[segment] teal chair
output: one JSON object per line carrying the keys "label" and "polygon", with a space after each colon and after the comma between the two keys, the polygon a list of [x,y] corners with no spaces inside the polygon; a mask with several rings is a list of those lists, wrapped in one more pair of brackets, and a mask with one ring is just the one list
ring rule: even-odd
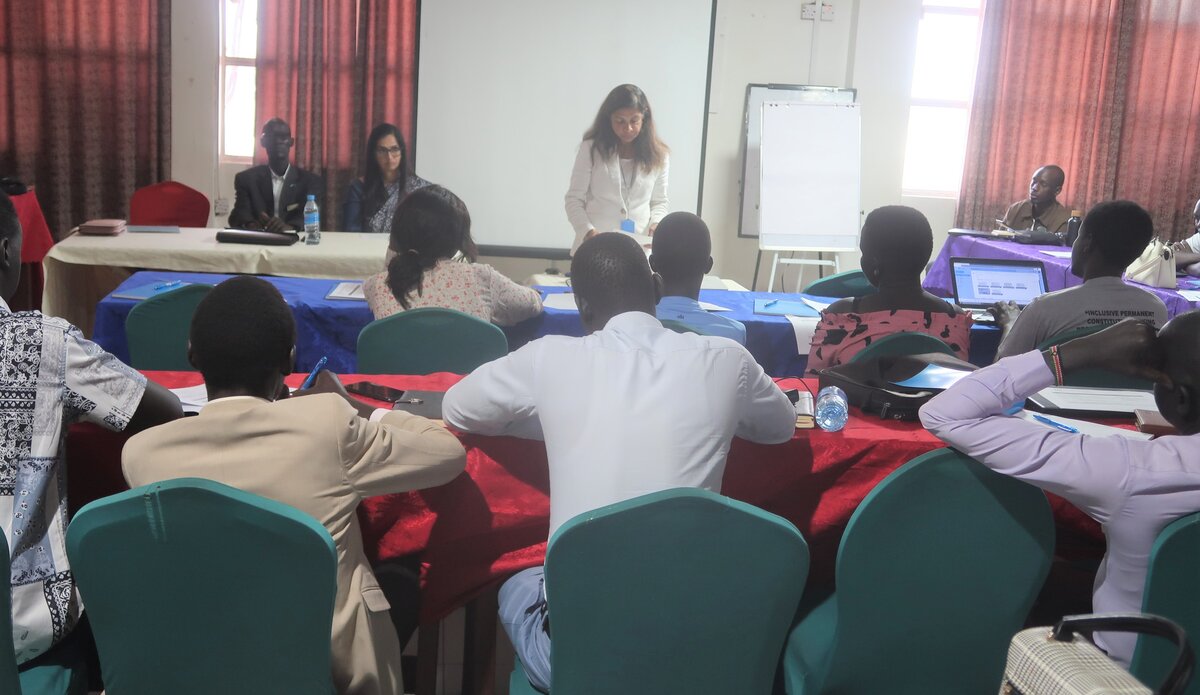
{"label": "teal chair", "polygon": [[935,353],[940,353],[953,356],[954,352],[949,345],[934,337],[927,334],[914,332],[902,332],[883,337],[875,340],[868,346],[851,357],[850,362],[859,362],[879,357]]}
{"label": "teal chair", "polygon": [[357,345],[357,371],[362,374],[394,374],[421,375],[439,372],[466,374],[483,364],[506,355],[508,351],[507,338],[497,326],[462,312],[440,308],[416,308],[371,322],[359,334]]}
{"label": "teal chair", "polygon": [[939,449],[911,460],[885,478],[863,500],[846,526],[836,560],[836,591],[806,612],[791,632],[784,656],[784,679],[790,695],[826,693],[886,693],[896,695],[942,693],[985,693],[995,691],[1003,673],[1009,639],[1021,628],[1051,564],[1055,530],[1049,504],[1039,489],[992,471],[953,449]]}
{"label": "teal chair", "polygon": [[67,551],[90,621],[99,654],[106,692],[112,695],[131,693],[306,693],[329,695],[332,691],[330,638],[336,588],[336,551],[329,532],[311,517],[291,507],[208,480],[185,478],[149,485],[92,502],[81,509],[67,529]]}
{"label": "teal chair", "polygon": [[[1194,513],[1176,520],[1161,530],[1150,552],[1148,570],[1141,612],[1166,617],[1182,626],[1191,639],[1194,652],[1200,639],[1200,513]],[[1129,670],[1144,683],[1153,684],[1161,681],[1174,663],[1177,648],[1167,640],[1159,637],[1142,636],[1137,643]],[[1200,694],[1200,679],[1193,678],[1192,683],[1185,692],[1189,695]]]}
{"label": "teal chair", "polygon": [[660,321],[664,327],[678,333],[704,335],[700,331],[678,320],[662,319]]}
{"label": "teal chair", "polygon": [[[1153,389],[1153,382],[1101,369],[1090,368],[1071,372],[1064,374],[1064,385],[1069,386],[1105,388],[1121,388],[1145,390]],[[1088,326],[1074,329],[1052,336],[1036,346],[1039,351],[1048,349],[1055,345],[1061,345],[1073,339],[1090,335],[1106,328],[1108,326]]]}
{"label": "teal chair", "polygon": [[[676,489],[651,494],[591,511],[569,520],[551,537],[546,558],[545,576],[551,603],[553,693],[564,695],[688,693],[692,695],[770,694],[783,641],[794,616],[808,571],[808,548],[797,529],[785,520],[754,507],[702,489]],[[510,680],[510,694],[535,693],[519,663]]]}
{"label": "teal chair", "polygon": [[133,307],[126,320],[125,329],[129,350],[131,367],[145,370],[196,371],[187,358],[187,350],[191,320],[198,304],[211,290],[213,286],[202,284],[191,284],[145,299]]}
{"label": "teal chair", "polygon": [[[15,648],[13,640],[11,596],[11,589],[0,591],[0,692],[21,695],[22,691],[15,658]],[[0,567],[3,571],[2,576],[9,577],[11,573],[10,560],[7,540],[4,533],[0,532]]]}
{"label": "teal chair", "polygon": [[860,297],[877,293],[877,288],[870,284],[862,270],[856,269],[839,273],[819,279],[811,283],[802,290],[803,293],[822,297],[845,298]]}

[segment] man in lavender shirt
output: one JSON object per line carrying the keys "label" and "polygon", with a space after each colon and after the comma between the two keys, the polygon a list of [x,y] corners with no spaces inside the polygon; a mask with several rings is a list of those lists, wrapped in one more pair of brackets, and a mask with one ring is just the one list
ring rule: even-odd
{"label": "man in lavender shirt", "polygon": [[[1092,590],[1094,612],[1140,611],[1150,550],[1159,532],[1171,521],[1200,509],[1200,369],[1200,311],[1177,316],[1158,333],[1146,322],[1127,319],[1098,333],[1062,344],[1058,355],[1063,373],[1095,366],[1155,381],[1155,400],[1163,416],[1181,432],[1179,436],[1165,436],[1149,441],[1071,433],[1003,414],[1012,405],[1056,382],[1053,354],[1033,351],[1003,359],[966,377],[925,405],[920,412],[922,424],[939,438],[996,471],[1015,477],[1065,498],[1103,525],[1108,545]],[[1137,638],[1130,633],[1097,633],[1094,640],[1114,659],[1128,666]]]}

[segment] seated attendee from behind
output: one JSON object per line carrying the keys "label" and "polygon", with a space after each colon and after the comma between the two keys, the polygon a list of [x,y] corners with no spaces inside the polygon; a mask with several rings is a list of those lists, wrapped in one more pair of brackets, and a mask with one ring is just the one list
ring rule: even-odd
{"label": "seated attendee from behind", "polygon": [[970,314],[923,290],[920,277],[932,254],[933,242],[931,227],[922,213],[907,206],[885,206],[872,211],[865,220],[860,234],[861,270],[878,292],[864,297],[838,300],[825,309],[814,332],[808,356],[808,374],[815,374],[823,369],[845,363],[876,340],[902,332],[925,333],[946,343],[959,358],[966,359],[969,347],[969,333],[972,323]]}
{"label": "seated attendee from behind", "polygon": [[[661,283],[650,270],[643,249],[625,234],[599,234],[581,244],[571,261],[572,285],[587,337],[548,336],[532,342],[504,357],[480,367],[448,391],[442,404],[446,424],[462,431],[490,435],[506,435],[545,440],[549,467],[551,537],[566,520],[599,507],[665,489],[691,487],[719,491],[731,440],[734,436],[765,444],[788,442],[794,433],[795,413],[793,405],[744,348],[725,338],[677,333],[663,327],[654,314]],[[534,686],[548,692],[551,683],[546,600],[541,566],[523,571],[504,584],[499,595],[501,621]]]}
{"label": "seated attendee from behind", "polygon": [[989,308],[1003,332],[996,359],[1029,351],[1047,339],[1073,329],[1090,326],[1105,326],[1126,318],[1144,319],[1160,327],[1167,321],[1167,308],[1157,296],[1123,280],[1124,271],[1142,252],[1153,236],[1153,223],[1148,213],[1135,203],[1128,201],[1108,201],[1095,206],[1087,213],[1071,252],[1071,273],[1085,281],[1081,285],[1049,293],[1035,299],[1022,310],[1014,303],[999,303]]}
{"label": "seated attendee from behind", "polygon": [[260,143],[267,153],[268,163],[252,167],[235,175],[235,203],[228,220],[229,227],[240,229],[258,229],[278,233],[303,230],[303,211],[308,195],[315,195],[319,207],[323,202],[323,183],[320,177],[293,164],[289,159],[294,140],[289,125],[280,118],[272,118],[262,128]]}
{"label": "seated attendee from behind", "polygon": [[465,204],[455,195],[441,186],[429,185],[407,195],[399,205],[394,216],[386,259],[387,270],[366,279],[363,290],[375,319],[380,319],[409,309],[431,307],[453,309],[502,326],[511,325],[540,314],[542,308],[540,295],[536,290],[519,285],[486,264],[476,263],[477,250],[470,233],[471,220]]}
{"label": "seated attendee from behind", "polygon": [[1200,200],[1197,200],[1192,212],[1193,226],[1195,233],[1183,240],[1172,245],[1177,268],[1186,269],[1189,274],[1200,277],[1200,237]]}
{"label": "seated attendee from behind", "polygon": [[349,185],[343,207],[342,230],[349,232],[390,233],[394,214],[399,201],[407,194],[430,183],[410,171],[410,164],[402,134],[394,124],[384,123],[373,128],[368,138],[364,160],[365,176],[356,179]]}
{"label": "seated attendee from behind", "polygon": [[659,319],[678,321],[703,334],[727,337],[743,345],[746,341],[746,330],[743,324],[715,313],[709,313],[700,307],[699,292],[704,276],[712,269],[711,240],[707,225],[696,215],[685,212],[677,212],[666,215],[659,224],[653,239],[652,252],[649,260],[650,266],[663,279],[663,295],[655,310]]}
{"label": "seated attendee from behind", "polygon": [[1060,193],[1065,182],[1065,172],[1057,165],[1046,165],[1035,171],[1030,183],[1029,199],[1015,202],[1008,208],[1003,218],[1004,225],[1014,230],[1040,230],[1055,233],[1066,233],[1071,210],[1057,201],[1057,197]]}
{"label": "seated attendee from behind", "polygon": [[20,278],[22,231],[10,198],[0,191],[0,391],[4,394],[0,409],[0,522],[11,556],[11,593],[15,658],[21,672],[43,685],[51,681],[33,671],[61,668],[64,677],[55,682],[71,681],[86,693],[86,640],[73,632],[81,616],[82,603],[76,590],[65,547],[68,502],[64,449],[69,424],[83,420],[114,431],[134,432],[183,416],[177,397],[85,338],[74,326],[36,311],[12,313],[6,302],[14,295]]}
{"label": "seated attendee from behind", "polygon": [[[994,470],[1018,478],[1065,498],[1099,523],[1106,533],[1107,549],[1093,586],[1093,613],[1140,612],[1150,551],[1159,532],[1174,519],[1200,510],[1200,367],[1200,313],[1192,312],[1176,317],[1157,334],[1149,323],[1128,319],[1095,334],[1069,341],[1058,348],[1057,357],[1049,350],[1024,352],[968,375],[921,408],[921,421],[935,436]],[[1060,381],[1055,374],[1096,367],[1155,381],[1155,401],[1163,415],[1181,434],[1144,440],[1066,432],[1047,425],[1006,414],[1011,406]],[[1096,643],[1127,667],[1138,636],[1128,633],[1096,633]]]}
{"label": "seated attendee from behind", "polygon": [[402,693],[400,643],[388,612],[389,602],[382,592],[365,554],[356,510],[364,497],[431,487],[449,482],[463,470],[466,456],[456,437],[434,421],[400,411],[376,410],[348,396],[335,375],[321,371],[313,388],[289,398],[283,379],[293,371],[295,326],[291,312],[276,287],[256,277],[240,276],[218,284],[197,306],[190,329],[189,359],[204,377],[209,400],[198,415],[147,431],[127,441],[122,458],[124,474],[131,487],[182,477],[207,478],[289,505],[312,516],[329,531],[338,550],[337,581],[331,640],[333,683],[337,693]]}

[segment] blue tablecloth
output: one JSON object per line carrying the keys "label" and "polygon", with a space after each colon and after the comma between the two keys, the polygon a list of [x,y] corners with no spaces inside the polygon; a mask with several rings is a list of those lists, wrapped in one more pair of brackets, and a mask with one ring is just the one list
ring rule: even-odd
{"label": "blue tablecloth", "polygon": [[[339,281],[262,276],[278,288],[295,316],[297,327],[297,371],[309,371],[323,355],[329,358],[327,368],[338,373],[357,373],[356,347],[359,331],[373,319],[365,302],[324,299]],[[768,374],[779,377],[802,375],[807,361],[807,354],[798,354],[794,330],[783,316],[754,314],[754,299],[775,299],[799,296],[779,293],[701,290],[700,299],[732,310],[722,314],[746,324],[747,348]],[[577,311],[546,309],[541,315],[504,329],[511,349],[517,349],[532,340],[548,335],[583,336],[584,330]],[[115,298],[110,294],[98,304],[93,335],[97,343],[124,361],[130,360],[124,328],[126,318],[137,300]],[[177,280],[214,285],[233,276],[219,274],[140,271],[126,280],[114,293],[154,283]],[[971,335],[971,359],[978,365],[988,364],[994,356],[999,339],[999,330],[978,326]],[[568,287],[538,287],[545,294],[569,292]]]}

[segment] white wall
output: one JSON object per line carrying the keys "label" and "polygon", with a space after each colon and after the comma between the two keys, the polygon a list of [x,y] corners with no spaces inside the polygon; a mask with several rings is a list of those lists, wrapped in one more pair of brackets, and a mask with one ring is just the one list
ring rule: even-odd
{"label": "white wall", "polygon": [[[913,205],[927,214],[939,240],[953,223],[953,200],[901,197],[901,187],[908,102],[921,0],[831,0],[836,15],[833,22],[801,21],[801,0],[718,0],[702,209],[714,236],[715,273],[750,286],[757,247],[756,239],[737,239],[745,86],[752,82],[804,83],[856,87],[863,107],[863,161],[862,206],[865,212],[881,205],[899,203]],[[217,117],[219,32],[217,2],[175,2],[172,9],[173,177],[204,192],[211,199],[233,196],[232,178],[241,165],[218,165]],[[484,259],[518,280],[547,266],[548,262],[517,259]],[[857,254],[842,254],[843,268],[857,267]],[[795,276],[792,272],[786,285],[791,289]],[[572,4],[560,3],[565,12]],[[811,269],[806,281],[816,277]]]}

